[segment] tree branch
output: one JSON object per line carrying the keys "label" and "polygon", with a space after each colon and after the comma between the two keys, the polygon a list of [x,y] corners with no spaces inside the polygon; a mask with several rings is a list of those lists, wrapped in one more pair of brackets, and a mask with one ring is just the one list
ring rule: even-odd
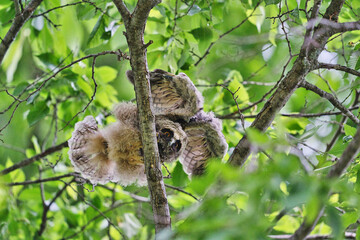
{"label": "tree branch", "polygon": [[40,178],[36,180],[32,180],[21,182],[15,182],[7,184],[7,186],[11,187],[12,186],[26,185],[35,184],[52,181],[56,181],[62,179],[62,178],[73,177],[82,177],[77,173],[70,173],[62,175],[59,176],[42,179]]}
{"label": "tree branch", "polygon": [[341,111],[355,123],[358,125],[360,124],[360,120],[347,108],[341,104],[339,100],[331,94],[322,90],[316,86],[306,81],[305,81],[301,84],[301,88],[302,87],[313,92],[326,99],[335,107],[339,109]]}
{"label": "tree branch", "polygon": [[340,65],[341,64],[334,64],[322,63],[318,63],[316,67],[316,69],[324,68],[327,69],[333,69],[349,73],[356,76],[360,77],[360,72],[348,67]]}
{"label": "tree branch", "polygon": [[146,48],[144,42],[144,32],[146,23],[150,10],[160,2],[159,0],[139,0],[132,14],[130,15],[122,0],[113,0],[124,20],[126,31],[126,37],[129,48],[130,56],[130,62],[134,76],[134,82],[137,104],[139,122],[142,142],[144,153],[145,170],[147,178],[151,201],[154,217],[156,233],[163,229],[171,226],[170,214],[161,168],[157,143],[155,124],[155,118],[151,110],[151,93],[150,89],[148,65],[147,66]]}
{"label": "tree branch", "polygon": [[69,182],[64,184],[66,185],[56,193],[56,194],[49,204],[45,205],[43,209],[42,220],[40,225],[40,229],[37,231],[36,236],[41,236],[45,230],[47,223],[47,214],[50,209],[51,205],[55,202],[57,198],[61,196],[61,195],[64,191],[74,180],[74,179]]}
{"label": "tree branch", "polygon": [[32,157],[24,160],[18,163],[17,163],[10,167],[5,169],[0,172],[0,176],[3,175],[7,174],[15,170],[26,166],[48,155],[58,151],[68,146],[68,145],[67,141],[64,142],[56,146],[48,148],[43,152]]}
{"label": "tree branch", "polygon": [[[328,39],[330,36],[328,32],[324,31],[324,26],[319,24],[315,29],[309,44],[305,35],[304,43],[301,48],[299,56],[294,63],[292,68],[285,77],[269,100],[265,104],[263,108],[250,126],[263,132],[270,126],[276,115],[283,107],[287,102],[293,93],[301,84],[304,80],[306,75],[311,71],[317,60]],[[242,166],[245,162],[251,152],[251,145],[246,136],[246,134],[238,143],[229,159],[229,163],[236,166]],[[344,0],[333,0],[330,4],[325,15],[328,16],[331,12],[333,21],[334,18],[336,21]],[[320,4],[317,0],[314,4]],[[330,19],[328,18],[324,16],[325,19]]]}
{"label": "tree branch", "polygon": [[16,36],[24,24],[31,16],[35,10],[40,4],[43,0],[32,0],[27,6],[22,13],[16,16],[15,17],[11,26],[9,30],[5,36],[2,40],[0,44],[0,66],[5,56],[5,55],[11,44],[14,40]]}
{"label": "tree branch", "polygon": [[125,23],[126,20],[127,22],[130,21],[131,15],[129,11],[126,6],[122,0],[113,0],[114,3],[121,15]]}
{"label": "tree branch", "polygon": [[254,13],[257,8],[261,3],[263,1],[259,1],[257,5],[255,6],[253,10],[250,14],[249,16],[248,16],[244,19],[237,25],[233,27],[224,33],[219,36],[218,39],[213,42],[211,42],[209,46],[206,50],[204,54],[198,60],[194,65],[196,66],[209,54],[211,49],[214,45],[214,44],[225,36],[227,35],[244,24],[249,18],[253,16]]}

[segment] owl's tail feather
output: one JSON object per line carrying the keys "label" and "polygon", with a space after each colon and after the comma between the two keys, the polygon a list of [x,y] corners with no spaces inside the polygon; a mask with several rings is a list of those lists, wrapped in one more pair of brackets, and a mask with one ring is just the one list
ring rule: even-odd
{"label": "owl's tail feather", "polygon": [[102,184],[111,181],[118,181],[114,177],[115,162],[109,160],[107,154],[107,142],[102,135],[98,128],[96,121],[92,116],[88,116],[82,121],[76,123],[74,133],[73,131],[72,138],[68,141],[69,147],[69,157],[76,171],[81,173],[83,177],[89,179],[94,184],[100,183]]}

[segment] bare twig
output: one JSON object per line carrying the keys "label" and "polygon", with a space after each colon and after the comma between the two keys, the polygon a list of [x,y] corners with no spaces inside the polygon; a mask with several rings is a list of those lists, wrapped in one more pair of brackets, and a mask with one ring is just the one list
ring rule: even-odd
{"label": "bare twig", "polygon": [[67,174],[66,174],[54,177],[46,178],[44,179],[40,178],[36,180],[32,180],[21,182],[15,182],[7,184],[7,186],[11,187],[14,186],[25,185],[36,184],[53,181],[57,181],[63,178],[72,177],[79,177],[81,176],[77,173],[69,173]]}
{"label": "bare twig", "polygon": [[237,25],[220,35],[216,41],[210,43],[209,47],[207,49],[203,55],[198,60],[194,65],[196,66],[209,54],[211,49],[214,45],[218,41],[227,35],[241,26],[251,17],[252,17],[255,11],[258,7],[262,1],[259,1],[250,14]]}
{"label": "bare twig", "polygon": [[302,81],[301,87],[306,88],[304,89],[310,90],[322,97],[327,99],[330,103],[341,111],[355,123],[358,125],[360,124],[360,120],[355,116],[353,114],[349,109],[342,105],[338,99],[334,96],[333,95],[322,90],[316,86],[306,81],[304,81],[303,83]]}
{"label": "bare twig", "polygon": [[183,193],[190,196],[196,200],[196,201],[200,201],[199,199],[192,194],[180,188],[166,184],[165,185],[165,186],[172,189]]}
{"label": "bare twig", "polygon": [[43,152],[32,157],[24,160],[18,163],[17,163],[10,167],[5,169],[0,172],[0,175],[4,175],[9,173],[15,170],[26,166],[48,155],[58,151],[68,146],[68,144],[66,140],[65,142],[53,147],[51,147],[47,149]]}
{"label": "bare twig", "polygon": [[40,229],[37,231],[36,236],[41,236],[45,230],[47,223],[47,214],[50,209],[51,205],[55,202],[57,198],[61,196],[61,195],[64,191],[74,180],[74,179],[67,183],[65,183],[65,186],[56,193],[56,194],[50,202],[49,204],[43,203],[45,205],[43,208],[42,220],[41,222]]}

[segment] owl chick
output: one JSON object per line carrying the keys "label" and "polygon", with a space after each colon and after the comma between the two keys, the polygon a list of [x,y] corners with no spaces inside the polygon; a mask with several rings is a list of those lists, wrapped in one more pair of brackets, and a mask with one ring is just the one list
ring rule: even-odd
{"label": "owl chick", "polygon": [[[87,116],[83,121],[76,123],[72,138],[68,141],[69,145],[69,150],[68,154],[75,169],[94,184],[100,183],[103,184],[109,181],[118,182],[124,186],[134,183],[140,186],[146,185],[146,178],[143,157],[143,153],[138,123],[136,106],[131,103],[120,103],[114,109],[114,115],[118,118],[116,122],[108,126],[103,129],[99,129],[95,120],[92,116]],[[184,150],[187,143],[187,137],[180,125],[165,118],[160,118],[156,122],[157,135],[160,160],[164,162],[169,162],[177,159]]]}

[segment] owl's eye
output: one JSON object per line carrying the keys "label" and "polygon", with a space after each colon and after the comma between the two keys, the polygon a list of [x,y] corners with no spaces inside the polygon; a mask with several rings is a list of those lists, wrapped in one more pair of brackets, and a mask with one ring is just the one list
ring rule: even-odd
{"label": "owl's eye", "polygon": [[182,141],[178,140],[176,142],[171,145],[172,149],[177,152],[181,149],[181,142]]}
{"label": "owl's eye", "polygon": [[161,130],[161,136],[165,138],[165,139],[169,139],[173,137],[174,134],[173,133],[170,129],[167,129],[165,128]]}
{"label": "owl's eye", "polygon": [[139,148],[139,155],[142,156],[144,155],[144,153],[142,148]]}

